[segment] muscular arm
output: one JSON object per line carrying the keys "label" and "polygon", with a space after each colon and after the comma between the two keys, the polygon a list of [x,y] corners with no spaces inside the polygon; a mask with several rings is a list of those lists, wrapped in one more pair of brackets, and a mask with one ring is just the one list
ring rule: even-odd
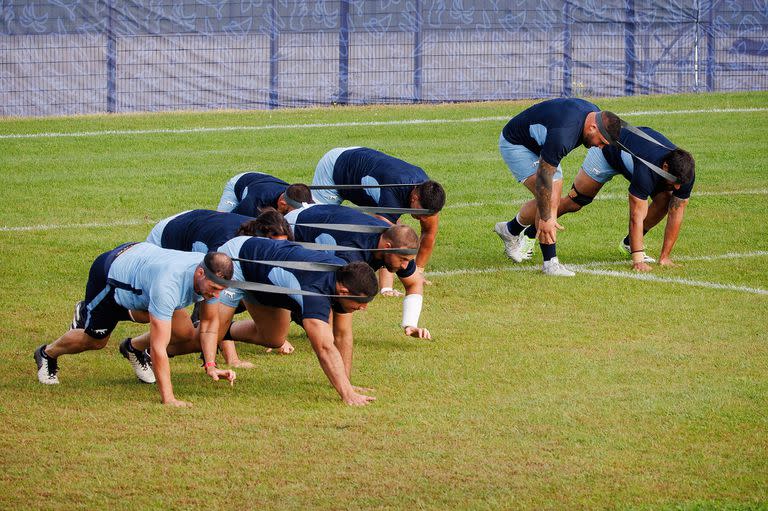
{"label": "muscular arm", "polygon": [[[630,248],[631,252],[643,251],[643,223],[648,211],[648,200],[640,199],[629,193],[629,211],[630,215],[629,222],[629,228]],[[640,271],[648,271],[651,269],[649,265],[641,260],[640,262],[633,262],[633,268]]]}
{"label": "muscular arm", "polygon": [[177,401],[174,396],[171,381],[169,360],[167,354],[167,348],[169,344],[171,336],[171,321],[167,320],[161,320],[150,314],[150,353],[157,384],[161,397],[162,404],[173,404]]}
{"label": "muscular arm", "polygon": [[439,214],[428,216],[419,219],[421,231],[419,248],[416,259],[416,265],[421,268],[424,268],[429,261],[433,250],[438,230],[439,220]]}
{"label": "muscular arm", "polygon": [[317,319],[304,319],[303,326],[324,372],[345,403],[351,405],[365,405],[376,398],[357,393],[353,388],[346,373],[342,357],[334,343],[334,337],[330,324]]}
{"label": "muscular arm", "polygon": [[549,244],[555,243],[556,239],[556,211],[552,212],[553,200],[553,177],[557,169],[553,166],[540,159],[536,175],[535,190],[536,204],[538,215],[540,221],[538,226],[540,243]]}
{"label": "muscular arm", "polygon": [[219,335],[219,303],[203,303],[200,312],[199,339],[204,362],[215,362],[216,356],[216,351]]}
{"label": "muscular arm", "polygon": [[[422,296],[424,287],[424,279],[419,276],[418,272],[408,277],[400,279],[406,291],[406,300],[408,296],[418,295]],[[403,326],[405,335],[417,338],[431,339],[431,333],[425,328],[419,328],[417,324]],[[405,309],[407,301],[404,299],[403,325],[406,318]],[[419,313],[420,311],[420,304],[419,306]]]}
{"label": "muscular arm", "polygon": [[352,325],[352,313],[342,314],[334,312],[333,315],[332,326],[334,339],[334,343],[339,352],[343,362],[346,376],[351,382],[351,373],[353,357],[353,342],[354,344]]}
{"label": "muscular arm", "polygon": [[667,220],[664,234],[664,238],[659,260],[659,264],[663,265],[667,265],[672,263],[670,256],[679,234],[680,229],[684,216],[684,212],[689,201],[688,199],[680,199],[673,196],[670,203],[669,207]]}

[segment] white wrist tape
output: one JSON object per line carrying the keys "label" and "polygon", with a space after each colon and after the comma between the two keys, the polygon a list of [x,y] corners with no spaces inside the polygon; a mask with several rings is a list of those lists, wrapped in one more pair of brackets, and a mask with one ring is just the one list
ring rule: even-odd
{"label": "white wrist tape", "polygon": [[408,326],[417,327],[423,303],[423,296],[419,294],[409,294],[403,300],[403,313],[401,326],[404,328]]}

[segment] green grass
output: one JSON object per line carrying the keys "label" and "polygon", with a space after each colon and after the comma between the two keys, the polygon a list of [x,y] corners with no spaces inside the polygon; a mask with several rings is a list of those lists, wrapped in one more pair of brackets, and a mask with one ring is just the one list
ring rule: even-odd
{"label": "green grass", "polygon": [[[0,509],[661,509],[768,509],[768,295],[675,283],[674,279],[766,290],[768,249],[766,144],[768,112],[627,115],[629,122],[656,128],[697,157],[697,181],[675,252],[682,267],[654,270],[654,282],[583,273],[572,279],[549,279],[534,271],[518,271],[504,256],[491,225],[514,214],[527,193],[513,181],[497,152],[497,136],[505,121],[300,127],[290,125],[513,116],[531,102],[311,109],[260,112],[194,113],[0,120],[0,134],[277,126],[269,129],[0,139],[0,227],[50,226],[42,230],[0,230],[0,273],[5,288],[0,299],[0,419]],[[288,358],[269,355],[253,346],[239,346],[240,355],[255,362],[257,369],[240,371],[234,388],[207,380],[193,355],[171,360],[176,396],[194,403],[193,409],[163,409],[155,387],[139,385],[116,349],[119,339],[144,331],[140,325],[120,324],[106,349],[61,358],[60,386],[50,388],[37,384],[31,350],[64,332],[94,256],[125,241],[144,239],[154,221],[185,209],[216,206],[225,180],[238,172],[256,168],[292,181],[310,181],[317,160],[329,147],[368,145],[420,165],[447,188],[448,204],[443,216],[421,323],[434,333],[432,343],[405,338],[399,331],[400,301],[378,297],[355,321],[354,384],[376,387],[377,402],[361,409],[344,406],[322,373],[303,332],[293,325],[290,338],[298,350]],[[563,218],[558,253],[567,264],[606,263],[589,268],[633,274],[615,247],[627,228],[626,182],[617,177],[590,207]],[[768,93],[603,98],[598,105],[619,112],[766,107]],[[581,148],[564,160],[567,187],[585,153]],[[658,228],[647,235],[648,252],[658,256],[663,232]],[[98,227],[75,227],[87,223],[115,224]]]}

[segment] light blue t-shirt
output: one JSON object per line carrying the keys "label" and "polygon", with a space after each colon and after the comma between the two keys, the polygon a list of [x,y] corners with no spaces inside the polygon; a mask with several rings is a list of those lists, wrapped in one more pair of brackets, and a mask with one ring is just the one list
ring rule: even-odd
{"label": "light blue t-shirt", "polygon": [[[183,308],[204,298],[194,291],[194,271],[204,258],[205,254],[164,249],[149,243],[143,242],[135,245],[117,257],[111,266],[108,275],[111,284],[115,289],[115,301],[125,309],[147,311],[156,318],[163,320],[171,320],[175,310]],[[209,303],[217,302],[213,298]]]}

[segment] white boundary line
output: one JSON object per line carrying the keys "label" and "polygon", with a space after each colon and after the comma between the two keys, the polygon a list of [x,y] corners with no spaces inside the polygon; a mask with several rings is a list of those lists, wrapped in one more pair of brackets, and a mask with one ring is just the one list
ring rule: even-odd
{"label": "white boundary line", "polygon": [[[95,222],[79,224],[42,224],[26,226],[0,226],[0,232],[25,232],[77,228],[88,228],[117,227],[149,224],[152,225],[158,221],[149,219],[145,220],[134,220],[129,220],[109,222]],[[495,205],[509,205],[514,206],[523,204],[532,199],[511,199],[509,200],[503,200],[484,202],[471,202],[451,204],[446,206],[445,209],[449,209],[469,207],[479,207]],[[760,189],[756,190],[741,190],[717,192],[706,192],[696,193],[693,197],[712,197],[742,195],[768,195],[768,189]],[[595,200],[625,200],[627,195],[607,193],[609,194],[598,195]]]}
{"label": "white boundary line", "polygon": [[[577,265],[567,265],[578,273],[597,275],[673,284],[677,284],[714,289],[737,291],[768,296],[768,290],[764,289],[702,281],[673,277],[662,277],[654,274],[634,272],[630,270],[625,272],[612,270],[591,269],[595,267],[619,265],[629,267],[629,261],[594,262]],[[463,275],[493,274],[505,272],[534,271],[541,271],[541,267],[537,265],[523,265],[498,268],[472,269],[465,269],[445,271],[427,272],[428,277],[435,277]],[[716,260],[768,256],[768,251],[755,251],[744,253],[729,253],[712,256],[682,256],[675,259],[678,261],[712,261]]]}
{"label": "white boundary line", "polygon": [[[532,197],[521,199],[498,200],[479,202],[474,202],[454,203],[446,205],[443,209],[449,209],[471,207],[479,207],[497,205],[521,205],[533,199],[533,195]],[[712,197],[742,195],[768,195],[768,189],[757,189],[755,190],[740,190],[716,192],[697,192],[691,195],[693,199],[700,197]],[[606,193],[597,195],[594,199],[595,201],[602,200],[627,200],[627,194]]]}
{"label": "white boundary line", "polygon": [[[283,124],[259,126],[241,126],[203,127],[183,129],[125,130],[112,130],[77,132],[54,132],[19,134],[6,134],[0,135],[0,139],[22,139],[107,136],[117,135],[174,134],[207,133],[216,132],[259,131],[281,129],[306,129],[344,127],[362,127],[400,125],[438,124],[469,123],[475,123],[505,121],[509,120],[510,116],[494,116],[460,119],[419,119],[384,121],[352,122],[296,124]],[[652,115],[701,114],[767,112],[768,108],[732,108],[730,109],[672,110],[643,111],[618,113],[621,117]]]}

